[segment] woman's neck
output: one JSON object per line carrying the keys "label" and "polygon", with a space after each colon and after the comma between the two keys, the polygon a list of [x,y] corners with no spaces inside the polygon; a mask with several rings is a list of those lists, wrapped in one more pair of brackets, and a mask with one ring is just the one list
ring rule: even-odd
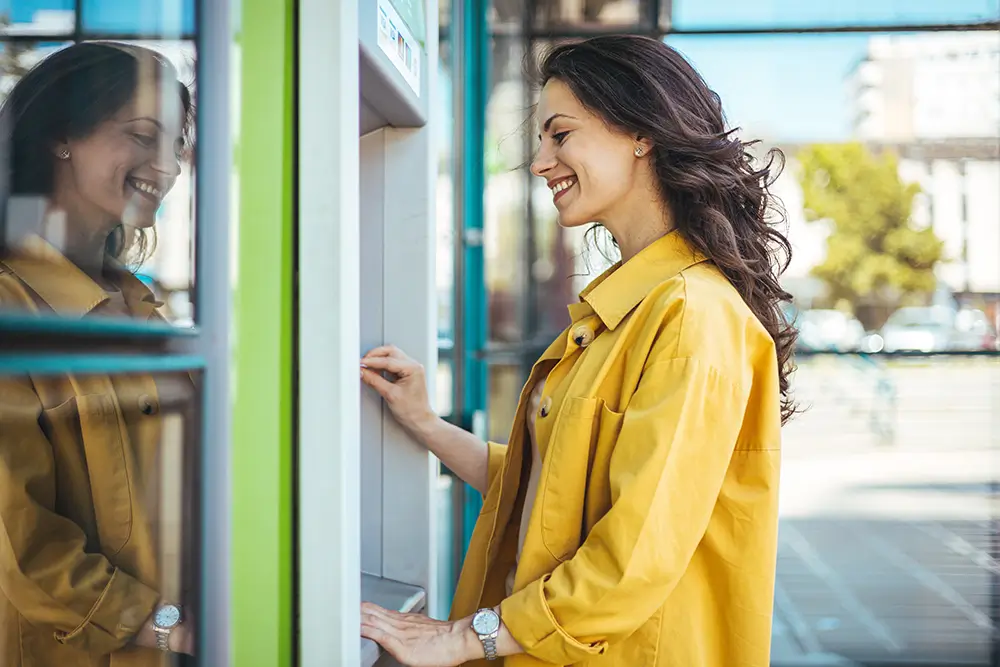
{"label": "woman's neck", "polygon": [[106,286],[108,280],[104,277],[107,240],[114,227],[106,225],[98,226],[79,220],[73,220],[64,210],[51,210],[47,213],[42,229],[42,237],[60,251],[72,263],[100,285]]}
{"label": "woman's neck", "polygon": [[613,235],[620,251],[622,264],[627,262],[644,249],[673,230],[675,225],[668,207],[657,199],[644,197],[632,205],[622,207],[602,223]]}

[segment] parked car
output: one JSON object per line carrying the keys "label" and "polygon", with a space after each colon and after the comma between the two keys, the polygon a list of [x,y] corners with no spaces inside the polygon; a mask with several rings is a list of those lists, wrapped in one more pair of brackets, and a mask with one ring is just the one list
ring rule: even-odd
{"label": "parked car", "polygon": [[903,307],[892,313],[880,332],[884,352],[920,352],[924,353],[941,352],[950,349],[953,327],[953,312],[947,308],[935,306],[935,307]]}
{"label": "parked car", "polygon": [[954,328],[948,348],[955,351],[977,351],[982,350],[993,351],[1000,350],[997,334],[988,316],[982,310],[968,308],[957,311],[954,320]]}
{"label": "parked car", "polygon": [[798,344],[803,349],[813,351],[854,352],[860,351],[865,334],[864,328],[858,319],[847,313],[830,309],[811,309],[800,313],[796,323],[799,333]]}

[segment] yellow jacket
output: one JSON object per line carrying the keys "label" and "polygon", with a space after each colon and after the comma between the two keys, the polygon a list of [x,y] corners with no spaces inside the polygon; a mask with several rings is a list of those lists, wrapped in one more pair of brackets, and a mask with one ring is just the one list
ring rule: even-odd
{"label": "yellow jacket", "polygon": [[[167,664],[159,651],[127,645],[160,600],[154,492],[162,424],[159,414],[157,384],[146,374],[120,376],[94,375],[82,376],[60,375],[0,376],[0,664],[4,667],[149,667]],[[69,318],[85,317],[109,298],[100,287],[49,246],[35,239],[34,252],[0,261],[0,311],[45,312]],[[142,283],[130,275],[123,275],[120,289],[134,318],[155,318],[156,301]]]}
{"label": "yellow jacket", "polygon": [[[524,388],[508,445],[489,445],[489,488],[473,534],[453,604],[454,619],[500,603],[502,620],[527,653],[506,658],[507,667],[553,664],[628,667],[768,667],[776,558],[780,443],[780,397],[776,356],[772,340],[721,272],[693,250],[678,232],[672,232],[594,281],[569,308],[572,323],[535,365]],[[526,475],[526,403],[534,384],[547,377],[535,429],[543,465],[511,596],[504,600],[504,579],[514,563]]]}

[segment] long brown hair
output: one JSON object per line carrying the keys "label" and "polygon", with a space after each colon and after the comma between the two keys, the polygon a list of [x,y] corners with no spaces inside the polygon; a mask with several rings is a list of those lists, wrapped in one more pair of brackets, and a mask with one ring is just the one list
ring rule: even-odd
{"label": "long brown hair", "polygon": [[778,281],[791,259],[791,245],[779,228],[785,221],[784,211],[769,190],[784,165],[784,155],[778,150],[769,151],[763,164],[758,166],[751,150],[757,142],[738,139],[735,129],[727,129],[720,99],[681,54],[661,41],[638,36],[601,36],[556,47],[544,57],[533,76],[540,87],[553,78],[567,84],[581,103],[616,129],[652,140],[651,158],[661,195],[671,210],[677,229],[724,273],[776,343],[783,424],[796,412],[789,385],[796,333],[783,314],[781,303],[792,299]]}

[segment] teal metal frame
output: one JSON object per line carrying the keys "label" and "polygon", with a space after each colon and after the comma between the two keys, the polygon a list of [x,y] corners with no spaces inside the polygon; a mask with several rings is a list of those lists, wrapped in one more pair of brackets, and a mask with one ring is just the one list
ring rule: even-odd
{"label": "teal metal frame", "polygon": [[70,373],[75,374],[103,374],[160,373],[179,372],[204,369],[206,365],[204,357],[193,355],[182,355],[160,356],[115,354],[111,355],[93,354],[56,354],[32,354],[0,355],[0,374],[24,374],[49,375]]}
{"label": "teal metal frame", "polygon": [[[462,339],[461,352],[464,369],[462,386],[456,389],[462,394],[461,426],[472,431],[478,414],[485,414],[488,395],[488,367],[485,355],[488,333],[487,298],[483,242],[485,179],[485,136],[489,67],[488,0],[470,0],[464,3],[452,2],[452,24],[460,30],[452,32],[453,57],[460,56],[463,62],[462,75],[456,83],[457,93],[462,95],[461,114],[462,139],[460,160],[461,170],[461,228],[459,232],[462,245],[461,271],[456,288],[462,291],[461,327],[456,326],[455,336]],[[462,555],[466,551],[482,505],[481,495],[466,484],[462,510]]]}

